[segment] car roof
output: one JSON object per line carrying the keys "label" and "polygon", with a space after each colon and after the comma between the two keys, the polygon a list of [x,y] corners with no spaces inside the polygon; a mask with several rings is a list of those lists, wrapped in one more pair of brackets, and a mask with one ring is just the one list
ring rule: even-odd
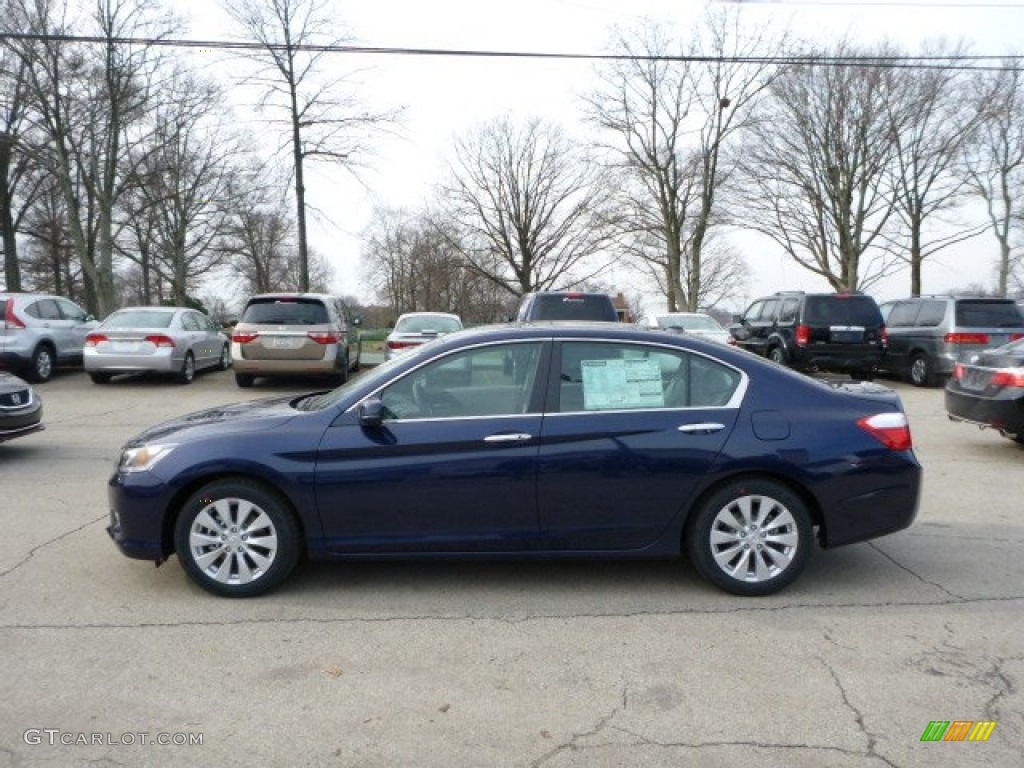
{"label": "car roof", "polygon": [[410,312],[399,314],[399,319],[406,317],[425,316],[435,316],[448,317],[458,319],[458,315],[453,313],[429,311],[419,311],[415,312]]}

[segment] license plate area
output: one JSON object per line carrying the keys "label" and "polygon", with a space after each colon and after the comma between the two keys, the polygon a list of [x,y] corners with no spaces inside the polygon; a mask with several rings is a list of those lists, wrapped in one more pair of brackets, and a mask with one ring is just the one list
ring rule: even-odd
{"label": "license plate area", "polygon": [[265,343],[269,348],[283,350],[291,350],[298,349],[302,344],[303,338],[294,336],[272,336],[265,338]]}
{"label": "license plate area", "polygon": [[839,344],[850,343],[854,344],[863,342],[865,330],[864,326],[830,326],[830,342]]}
{"label": "license plate area", "polygon": [[139,352],[140,348],[140,343],[135,341],[115,341],[110,341],[110,351],[114,353],[127,354],[131,354]]}

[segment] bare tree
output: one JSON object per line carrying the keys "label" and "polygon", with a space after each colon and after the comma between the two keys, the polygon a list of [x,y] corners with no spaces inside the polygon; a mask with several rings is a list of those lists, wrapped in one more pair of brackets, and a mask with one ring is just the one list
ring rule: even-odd
{"label": "bare tree", "polygon": [[161,92],[162,103],[154,109],[151,119],[153,124],[148,140],[138,148],[141,156],[135,170],[134,183],[123,203],[130,240],[123,253],[142,267],[143,285],[148,284],[147,275],[154,270],[168,283],[175,304],[184,305],[189,292],[202,277],[221,264],[226,255],[221,243],[228,231],[231,207],[231,184],[242,149],[222,121],[222,95],[213,85],[179,71],[164,82]]}
{"label": "bare tree", "polygon": [[1018,59],[1007,59],[999,71],[978,74],[974,89],[983,98],[984,110],[976,140],[969,145],[965,154],[968,177],[973,194],[984,202],[991,231],[998,242],[997,283],[999,295],[1006,296],[1013,284],[1015,270],[1019,268],[1022,256],[1020,248],[1024,227],[1024,117],[1024,69]]}
{"label": "bare tree", "polygon": [[[15,19],[21,29],[49,37],[19,40],[13,48],[26,68],[29,100],[38,126],[47,136],[46,166],[58,183],[67,210],[71,238],[85,278],[85,300],[92,312],[103,316],[115,308],[114,263],[114,212],[132,171],[127,165],[132,143],[148,109],[151,79],[159,63],[156,42],[177,29],[175,22],[147,0],[98,0],[88,19],[67,20],[67,10],[44,0],[20,0]],[[84,25],[90,26],[102,42],[89,45],[74,44],[54,38],[74,28],[80,34]]]}
{"label": "bare tree", "polygon": [[[671,311],[707,305],[709,296],[718,292],[721,263],[709,264],[703,248],[718,216],[718,191],[729,173],[723,147],[746,124],[752,109],[776,73],[774,66],[732,63],[728,60],[781,47],[766,28],[752,34],[742,28],[738,12],[711,11],[686,47],[661,26],[647,23],[632,32],[619,34],[612,48],[617,57],[600,71],[601,85],[586,100],[590,119],[615,137],[609,148],[617,158],[621,175],[618,226],[622,244],[634,261],[653,273]],[[690,61],[677,60],[684,50],[694,55]]]}
{"label": "bare tree", "polygon": [[[968,181],[959,164],[965,148],[976,128],[981,114],[964,72],[960,69],[933,67],[924,69],[902,69],[893,71],[894,87],[886,92],[891,101],[887,105],[895,147],[893,159],[896,212],[902,224],[895,252],[910,265],[911,295],[920,295],[922,288],[922,267],[925,260],[942,250],[979,234],[985,227],[956,225],[950,220],[952,212],[964,201]],[[964,55],[963,45],[949,50],[943,42],[927,45],[921,54],[932,58],[946,57],[953,61]],[[942,226],[942,233],[929,235],[927,224]]]}
{"label": "bare tree", "polygon": [[606,181],[600,168],[559,128],[536,118],[517,126],[507,117],[492,121],[457,139],[451,177],[440,191],[444,218],[456,227],[460,236],[453,242],[467,263],[483,276],[515,296],[598,275],[607,265],[602,253],[609,240]]}
{"label": "bare tree", "polygon": [[456,244],[459,235],[450,228],[438,229],[440,217],[400,210],[378,210],[364,234],[363,270],[367,280],[374,288],[378,299],[391,307],[393,315],[414,311],[443,311],[456,313],[466,322],[488,322],[507,316],[512,294],[482,276],[465,262]]}
{"label": "bare tree", "polygon": [[271,122],[283,129],[291,155],[296,208],[299,290],[310,289],[305,174],[307,160],[341,164],[352,169],[368,151],[368,135],[392,122],[396,116],[392,113],[372,113],[361,107],[351,91],[350,74],[337,76],[325,60],[327,49],[344,41],[332,33],[333,21],[323,0],[226,0],[227,11],[249,37],[259,45],[259,52],[248,57],[259,65],[258,71],[248,81],[264,90],[260,106],[272,113]]}
{"label": "bare tree", "polygon": [[[759,120],[747,130],[742,162],[744,182],[740,196],[747,226],[768,236],[801,266],[824,278],[837,291],[865,290],[900,265],[888,244],[892,234],[893,204],[891,165],[895,148],[892,128],[885,106],[894,83],[891,69],[852,62],[794,66],[771,85],[772,98],[765,103]],[[843,42],[831,55],[841,61],[858,53]],[[890,51],[880,50],[877,56],[891,55]]]}

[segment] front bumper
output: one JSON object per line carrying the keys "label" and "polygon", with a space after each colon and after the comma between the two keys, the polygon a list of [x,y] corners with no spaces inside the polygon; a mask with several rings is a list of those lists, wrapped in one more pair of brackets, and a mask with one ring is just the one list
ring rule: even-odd
{"label": "front bumper", "polygon": [[0,407],[0,442],[23,436],[44,429],[42,422],[43,409],[41,400],[35,395],[31,403],[24,408],[10,409]]}
{"label": "front bumper", "polygon": [[170,501],[170,490],[164,482],[149,472],[127,473],[115,472],[108,481],[108,500],[110,515],[107,531],[114,543],[123,554],[129,557],[160,562],[170,554],[171,548],[170,539],[165,543],[165,517]]}

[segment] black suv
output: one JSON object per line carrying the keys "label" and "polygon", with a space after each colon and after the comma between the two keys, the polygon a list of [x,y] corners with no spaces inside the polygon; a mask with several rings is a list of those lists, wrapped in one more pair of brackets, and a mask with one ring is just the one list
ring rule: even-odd
{"label": "black suv", "polygon": [[738,346],[766,357],[776,362],[804,371],[824,371],[849,373],[853,378],[872,379],[886,352],[887,338],[884,322],[877,303],[869,296],[857,293],[811,294],[800,292],[781,292],[754,301],[736,324],[729,328]]}
{"label": "black suv", "polygon": [[619,317],[611,298],[606,294],[565,291],[532,292],[524,295],[516,316],[516,321],[523,322],[540,320],[601,321],[618,322]]}

